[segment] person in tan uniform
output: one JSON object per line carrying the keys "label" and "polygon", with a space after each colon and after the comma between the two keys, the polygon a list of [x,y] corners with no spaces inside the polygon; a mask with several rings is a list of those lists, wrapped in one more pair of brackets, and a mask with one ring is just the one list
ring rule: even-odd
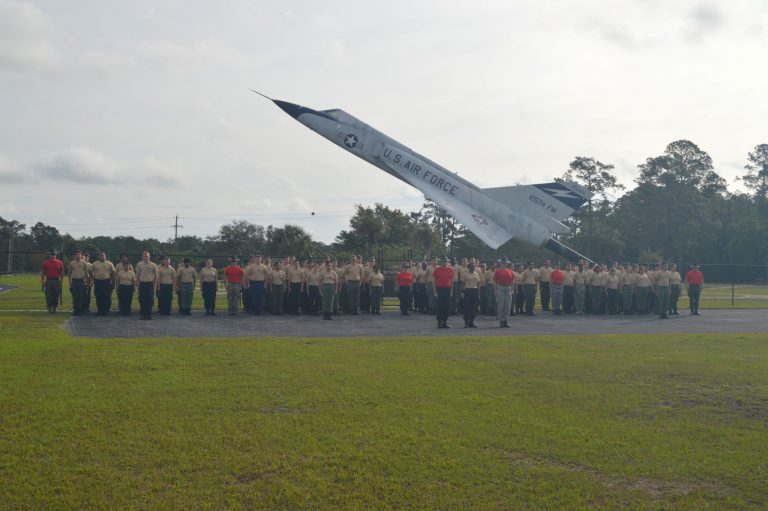
{"label": "person in tan uniform", "polygon": [[461,283],[460,279],[461,273],[464,269],[461,264],[459,264],[455,258],[450,258],[450,264],[453,271],[453,284],[451,289],[450,310],[450,315],[458,315],[459,301],[461,293]]}
{"label": "person in tan uniform", "polygon": [[97,307],[97,316],[104,316],[109,315],[112,301],[112,292],[115,287],[115,281],[116,271],[114,265],[106,259],[106,252],[100,251],[98,260],[91,264],[91,276],[93,284]]}
{"label": "person in tan uniform", "polygon": [[150,260],[150,252],[144,251],[142,255],[142,260],[136,264],[135,271],[138,284],[138,289],[140,309],[140,320],[152,320],[152,310],[154,306],[154,292],[156,288],[159,275],[158,266]]}
{"label": "person in tan uniform", "polygon": [[523,272],[523,281],[525,293],[525,313],[530,316],[534,315],[534,309],[536,297],[536,290],[540,275],[540,271],[534,267],[534,262],[530,261],[528,264],[528,268]]}
{"label": "person in tan uniform", "polygon": [[294,260],[292,264],[288,266],[285,270],[289,284],[288,293],[288,313],[294,315],[299,315],[300,313],[301,299],[303,294],[305,282],[305,272],[298,260]]}
{"label": "person in tan uniform", "polygon": [[180,307],[182,315],[191,315],[192,302],[197,279],[197,271],[191,264],[191,258],[185,257],[182,264],[177,271],[177,286],[180,291],[179,297],[180,303]]}
{"label": "person in tan uniform", "polygon": [[605,276],[604,281],[606,292],[607,307],[609,315],[615,315],[618,311],[618,304],[620,281],[620,274],[616,268],[611,268]]}
{"label": "person in tan uniform", "polygon": [[346,268],[344,272],[349,300],[349,304],[350,314],[359,315],[360,297],[360,288],[363,270],[362,265],[358,263],[358,258],[353,256],[351,264]]}
{"label": "person in tan uniform", "polygon": [[659,316],[660,319],[669,319],[667,312],[669,308],[670,285],[671,277],[667,264],[663,263],[660,268],[656,273],[654,277],[654,285],[656,292],[657,307],[656,312]]}
{"label": "person in tan uniform", "polygon": [[73,260],[68,264],[68,280],[69,288],[72,296],[73,316],[82,316],[85,312],[85,297],[86,281],[89,277],[89,265],[82,257],[82,252],[76,249]]}
{"label": "person in tan uniform", "polygon": [[563,312],[566,314],[572,314],[574,310],[575,297],[574,292],[574,281],[573,279],[574,273],[573,264],[567,263],[564,269],[563,296]]}
{"label": "person in tan uniform", "polygon": [[245,275],[250,290],[251,312],[256,315],[260,315],[264,311],[266,285],[270,272],[269,266],[262,261],[262,256],[256,255],[253,260],[245,269]]}
{"label": "person in tan uniform", "polygon": [[544,261],[544,265],[539,270],[539,279],[541,306],[542,311],[550,311],[550,275],[553,270],[549,259]]}
{"label": "person in tan uniform", "polygon": [[677,270],[677,264],[671,264],[669,269],[670,281],[670,297],[668,315],[679,315],[678,310],[678,302],[680,294],[682,279],[681,275]]}
{"label": "person in tan uniform", "polygon": [[476,315],[481,279],[481,275],[475,268],[474,262],[467,264],[467,268],[463,270],[460,278],[461,288],[461,293],[463,296],[463,312],[465,328],[476,328],[474,321]]}
{"label": "person in tan uniform", "polygon": [[585,304],[589,279],[589,276],[586,272],[584,263],[580,263],[577,268],[577,271],[573,274],[574,290],[574,302],[575,310],[577,315],[583,315],[585,311]]}
{"label": "person in tan uniform", "polygon": [[622,297],[622,307],[625,315],[630,315],[633,313],[634,299],[634,282],[636,269],[627,264],[620,276],[620,293]]}
{"label": "person in tan uniform", "polygon": [[647,314],[648,310],[647,307],[649,290],[651,286],[651,282],[647,275],[645,266],[640,266],[637,273],[634,278],[634,282],[635,294],[634,298],[635,304],[635,309],[638,314],[643,315]]}
{"label": "person in tan uniform", "polygon": [[436,314],[436,301],[437,293],[434,284],[434,278],[433,273],[435,268],[438,267],[438,260],[435,256],[427,267],[426,272],[427,294],[427,308],[429,314]]}
{"label": "person in tan uniform", "polygon": [[371,257],[365,264],[363,268],[361,283],[360,310],[365,313],[371,313],[371,300],[370,277],[372,272],[372,268],[375,263],[375,258]]}
{"label": "person in tan uniform", "polygon": [[138,284],[132,265],[128,264],[124,264],[116,273],[117,295],[118,300],[119,314],[129,316],[131,312],[132,302],[135,290]]}
{"label": "person in tan uniform", "polygon": [[603,272],[602,265],[597,264],[594,268],[589,285],[590,285],[590,299],[591,313],[595,315],[599,315],[603,314],[605,307],[604,294],[605,296],[605,278],[607,274]]}
{"label": "person in tan uniform", "polygon": [[[520,315],[524,313],[525,303],[525,291],[523,275],[525,269],[522,264],[517,264],[514,273],[514,292],[515,314]],[[489,279],[492,280],[491,276]]]}
{"label": "person in tan uniform", "polygon": [[85,289],[84,293],[83,304],[84,312],[87,314],[91,312],[90,307],[92,295],[93,282],[92,273],[92,265],[90,255],[88,252],[84,252],[82,256],[87,265],[87,272],[85,282]]}
{"label": "person in tan uniform", "polygon": [[156,288],[156,293],[158,300],[158,313],[166,316],[171,314],[173,296],[177,291],[177,275],[176,269],[172,266],[170,257],[167,256],[163,258],[161,265],[158,269],[158,276]]}
{"label": "person in tan uniform", "polygon": [[213,260],[209,257],[206,262],[206,266],[199,273],[201,285],[201,291],[203,299],[205,311],[205,315],[216,315],[215,309],[216,303],[216,295],[218,288],[219,277],[218,276],[218,271],[213,265]]}
{"label": "person in tan uniform", "polygon": [[287,281],[286,272],[281,269],[280,262],[274,262],[274,269],[271,271],[268,285],[272,299],[272,313],[275,315],[282,315],[283,311],[284,296],[284,289]]}
{"label": "person in tan uniform", "polygon": [[326,259],[323,268],[318,272],[319,276],[320,290],[322,304],[323,320],[332,320],[334,304],[334,299],[338,292],[339,281],[337,272],[333,268],[331,259]]}
{"label": "person in tan uniform", "polygon": [[372,271],[369,279],[371,287],[371,313],[375,315],[381,315],[381,306],[383,293],[383,289],[385,277],[381,272],[377,264],[373,264]]}
{"label": "person in tan uniform", "polygon": [[423,314],[427,313],[428,309],[427,280],[427,273],[428,263],[423,260],[414,273],[415,283],[415,296],[416,311]]}
{"label": "person in tan uniform", "polygon": [[318,311],[322,309],[322,298],[320,292],[320,268],[311,260],[307,262],[308,266],[305,270],[306,286],[307,291],[306,310],[310,315],[317,315]]}

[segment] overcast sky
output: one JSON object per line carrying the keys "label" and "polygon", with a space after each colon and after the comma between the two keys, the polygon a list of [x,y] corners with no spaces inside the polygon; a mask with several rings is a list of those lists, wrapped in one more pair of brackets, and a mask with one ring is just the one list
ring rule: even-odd
{"label": "overcast sky", "polygon": [[590,156],[615,165],[620,181],[631,187],[639,162],[662,153],[667,143],[686,137],[711,154],[717,170],[735,191],[749,151],[768,139],[768,2],[757,0],[677,2],[667,0],[603,1],[355,1],[190,1],[186,0],[42,2],[0,0],[0,216],[31,224],[39,220],[77,236],[100,234],[171,237],[174,214],[181,214],[184,234],[208,235],[235,218],[266,224],[296,223],[305,227],[318,241],[330,242],[346,224],[356,204],[382,203],[408,211],[419,210],[423,197],[416,191],[318,136],[248,89],[317,109],[341,108],[482,187],[549,181],[563,173],[575,155]]}

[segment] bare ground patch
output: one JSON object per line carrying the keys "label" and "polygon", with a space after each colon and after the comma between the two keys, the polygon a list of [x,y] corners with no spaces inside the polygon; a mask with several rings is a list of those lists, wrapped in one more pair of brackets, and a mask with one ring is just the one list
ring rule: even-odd
{"label": "bare ground patch", "polygon": [[524,453],[514,451],[508,454],[509,463],[516,467],[550,469],[555,469],[566,473],[585,474],[600,482],[604,486],[609,489],[625,491],[637,491],[655,499],[659,499],[669,496],[683,496],[696,492],[702,492],[719,496],[726,496],[733,493],[733,489],[716,480],[688,480],[625,476],[617,474],[609,474],[588,466],[549,458],[539,457]]}

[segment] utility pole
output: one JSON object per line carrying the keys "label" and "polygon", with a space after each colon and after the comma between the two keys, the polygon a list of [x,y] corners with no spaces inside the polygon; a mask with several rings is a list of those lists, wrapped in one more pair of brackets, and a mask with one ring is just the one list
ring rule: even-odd
{"label": "utility pole", "polygon": [[183,228],[183,225],[179,225],[179,217],[178,213],[175,217],[174,230],[174,245],[177,241],[178,235],[178,230],[179,228]]}

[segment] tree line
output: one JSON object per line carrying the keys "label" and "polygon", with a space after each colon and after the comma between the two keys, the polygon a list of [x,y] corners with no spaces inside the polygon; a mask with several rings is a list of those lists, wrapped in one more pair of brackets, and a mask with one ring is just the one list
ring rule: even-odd
{"label": "tree line", "polygon": [[[747,192],[728,192],[726,181],[715,170],[711,157],[690,140],[679,140],[669,144],[661,155],[650,157],[639,165],[634,188],[628,189],[617,181],[612,164],[604,163],[593,157],[577,156],[557,180],[575,181],[594,194],[587,204],[565,221],[571,229],[569,234],[560,236],[561,241],[596,261],[687,261],[748,264],[765,262],[768,258],[768,144],[758,145],[747,155],[744,174],[738,178]],[[253,254],[268,254],[274,257],[291,254],[301,258],[346,257],[351,254],[361,254],[367,257],[382,255],[388,259],[419,259],[434,255],[472,256],[489,261],[503,254],[519,261],[549,257],[549,253],[512,240],[497,250],[492,250],[432,201],[427,198],[419,211],[406,212],[378,203],[372,206],[357,205],[346,229],[341,231],[333,243],[325,244],[314,240],[309,232],[297,225],[263,226],[239,219],[222,226],[217,233],[206,237],[184,236],[163,241],[153,238],[138,239],[132,236],[87,236],[76,238],[42,222],[29,227],[17,221],[0,218],[0,252],[14,251],[12,271],[36,271],[45,253],[52,248],[67,253],[77,248],[89,252],[104,250],[113,256],[124,252],[135,256],[147,248],[155,254],[170,254],[200,259],[211,255],[248,257]]]}

